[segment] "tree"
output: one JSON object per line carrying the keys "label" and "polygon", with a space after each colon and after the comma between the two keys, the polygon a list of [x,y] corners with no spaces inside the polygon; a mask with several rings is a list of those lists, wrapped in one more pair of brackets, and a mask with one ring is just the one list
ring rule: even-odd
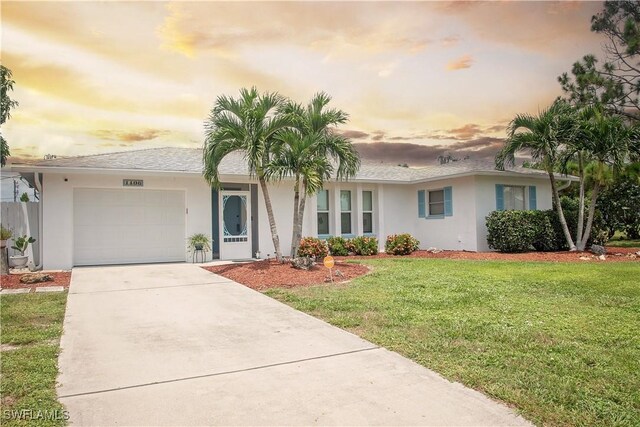
{"label": "tree", "polygon": [[603,104],[611,111],[634,120],[640,120],[640,65],[639,61],[640,47],[640,3],[632,0],[606,1],[602,12],[591,18],[591,30],[604,35],[608,40],[604,46],[606,60],[602,66],[598,67],[598,59],[592,54],[585,56],[574,64],[571,71],[572,77],[564,72],[558,79],[563,89],[571,102],[579,106]]}
{"label": "tree", "polygon": [[264,198],[275,252],[278,260],[282,258],[278,234],[271,201],[267,184],[266,167],[271,159],[271,150],[277,134],[291,126],[289,116],[280,112],[285,99],[276,93],[259,94],[256,87],[249,89],[241,89],[239,98],[219,96],[205,123],[205,139],[203,155],[204,167],[203,175],[207,182],[214,187],[220,187],[218,167],[225,156],[236,151],[243,152],[248,163],[250,174],[258,179]]}
{"label": "tree", "polygon": [[[601,189],[605,187],[610,179],[610,169],[615,173],[619,173],[629,157],[629,149],[632,144],[633,134],[632,128],[626,125],[621,117],[608,114],[602,107],[586,107],[580,111],[577,117],[578,121],[578,136],[566,144],[562,162],[565,163],[571,159],[577,158],[580,183],[578,222],[576,237],[576,245],[578,250],[585,249],[591,233],[598,195]],[[587,222],[584,226],[585,189],[586,168],[584,167],[585,163],[591,163],[592,169],[590,173],[592,184]]]}
{"label": "tree", "polygon": [[616,230],[624,231],[629,239],[636,239],[640,238],[640,182],[635,178],[625,175],[617,178],[613,184],[604,190],[598,199],[597,206],[597,210],[601,212],[603,221],[607,228],[609,233],[609,238],[612,237]]}
{"label": "tree", "polygon": [[577,128],[572,107],[562,100],[556,100],[550,107],[540,112],[535,116],[528,114],[518,115],[511,121],[507,130],[508,136],[505,145],[496,157],[496,167],[503,171],[506,165],[513,165],[515,161],[515,154],[528,149],[534,162],[539,162],[540,166],[548,173],[552,189],[554,201],[565,238],[571,251],[576,251],[576,246],[572,239],[561,205],[556,180],[554,168],[558,163],[560,151],[564,145],[575,139],[577,132]]}
{"label": "tree", "polygon": [[326,108],[331,100],[330,96],[322,92],[315,95],[306,107],[289,101],[284,110],[291,118],[296,128],[281,133],[277,138],[278,142],[274,146],[274,159],[269,165],[267,174],[281,179],[287,176],[294,176],[294,203],[291,254],[295,258],[302,235],[302,227],[307,196],[312,195],[323,188],[324,182],[330,178],[334,171],[334,164],[337,165],[336,175],[337,179],[347,179],[355,174],[359,168],[360,162],[357,152],[348,139],[335,133],[335,127],[346,122],[349,115],[338,109],[330,109]]}
{"label": "tree", "polygon": [[[0,64],[0,126],[4,124],[10,117],[10,113],[12,109],[18,106],[18,102],[10,98],[9,92],[12,91],[15,83],[12,79],[12,74],[11,70]],[[10,155],[9,147],[7,142],[0,133],[0,163],[3,167],[6,163],[6,160]]]}

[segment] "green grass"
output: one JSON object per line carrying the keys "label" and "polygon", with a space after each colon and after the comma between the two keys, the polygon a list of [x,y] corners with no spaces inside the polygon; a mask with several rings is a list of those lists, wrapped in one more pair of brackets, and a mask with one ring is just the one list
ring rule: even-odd
{"label": "green grass", "polygon": [[269,290],[269,295],[384,347],[396,351],[445,376],[513,405],[526,417],[537,424],[590,426],[595,425],[639,426],[640,420],[640,263],[583,264],[563,263],[531,263],[409,259],[379,259],[365,261],[374,267],[374,272],[347,285]]}
{"label": "green grass", "polygon": [[614,235],[606,244],[606,246],[632,248],[640,248],[640,240],[636,239],[627,239],[625,232],[616,231]]}
{"label": "green grass", "polygon": [[58,426],[65,425],[63,407],[57,400],[55,385],[57,373],[57,361],[62,325],[65,309],[67,293],[54,293],[7,295],[0,297],[2,334],[0,340],[3,345],[12,347],[1,352],[0,367],[2,374],[0,381],[0,394],[2,398],[2,411],[0,421],[3,426]]}

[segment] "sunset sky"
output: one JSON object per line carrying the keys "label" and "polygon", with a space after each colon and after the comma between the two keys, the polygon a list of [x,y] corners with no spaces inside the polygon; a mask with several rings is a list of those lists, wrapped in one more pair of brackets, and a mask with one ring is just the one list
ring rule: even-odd
{"label": "sunset sky", "polygon": [[262,91],[275,91],[303,103],[316,92],[325,91],[333,96],[332,105],[349,112],[350,122],[341,129],[358,145],[366,158],[426,165],[445,152],[482,158],[492,155],[505,137],[505,126],[516,113],[538,111],[562,93],[556,78],[585,53],[601,54],[602,37],[589,31],[591,16],[603,8],[600,2],[435,2],[407,3],[321,2],[1,2],[1,63],[12,70],[16,84],[12,95],[20,104],[2,130],[14,156],[41,158],[44,154],[77,155],[163,146],[202,147],[203,123],[218,94],[236,95],[241,87],[257,86]]}

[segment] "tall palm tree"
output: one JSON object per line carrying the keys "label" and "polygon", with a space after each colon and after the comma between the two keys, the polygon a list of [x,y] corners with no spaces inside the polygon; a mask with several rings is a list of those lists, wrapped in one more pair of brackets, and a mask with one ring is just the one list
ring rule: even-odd
{"label": "tall palm tree", "polygon": [[[610,171],[619,173],[630,156],[634,148],[634,130],[625,124],[621,117],[610,115],[600,106],[589,106],[580,111],[578,116],[579,136],[568,144],[563,159],[577,158],[579,165],[578,172],[580,180],[579,213],[576,240],[577,250],[584,250],[590,237],[597,199],[600,191],[611,177]],[[587,178],[592,182],[591,197],[586,225],[584,227],[585,185]],[[589,162],[589,168],[584,167],[585,162]]]}
{"label": "tall palm tree", "polygon": [[570,250],[575,251],[576,247],[571,236],[561,205],[554,171],[564,147],[575,139],[578,133],[574,111],[567,103],[561,100],[556,100],[550,107],[540,112],[535,116],[528,114],[517,115],[510,123],[508,129],[508,136],[504,148],[496,155],[496,167],[502,171],[506,165],[513,165],[515,161],[515,154],[525,150],[529,151],[534,161],[539,162],[549,175],[554,200],[564,235]]}
{"label": "tall palm tree", "polygon": [[358,171],[360,164],[358,153],[348,139],[335,133],[335,127],[347,121],[348,115],[341,110],[326,108],[332,98],[328,94],[321,92],[314,96],[306,107],[289,101],[284,110],[295,124],[295,129],[280,133],[274,146],[274,158],[268,169],[268,175],[277,177],[294,176],[294,204],[291,255],[295,257],[300,242],[307,195],[311,196],[324,187],[325,182],[335,173],[337,179],[348,179]]}
{"label": "tall palm tree", "polygon": [[266,168],[271,159],[271,149],[277,134],[291,126],[290,116],[280,112],[285,99],[276,93],[259,94],[256,87],[249,89],[241,89],[239,98],[219,96],[205,123],[205,139],[203,155],[204,165],[204,177],[209,184],[215,187],[220,187],[218,167],[223,158],[230,153],[237,151],[243,152],[248,163],[250,174],[258,179],[264,198],[276,257],[280,260],[282,256],[279,239],[269,192],[266,183],[267,179]]}

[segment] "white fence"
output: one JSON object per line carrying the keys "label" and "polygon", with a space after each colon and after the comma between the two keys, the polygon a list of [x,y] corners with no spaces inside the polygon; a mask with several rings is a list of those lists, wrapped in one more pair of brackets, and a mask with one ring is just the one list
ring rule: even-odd
{"label": "white fence", "polygon": [[2,202],[0,210],[0,219],[3,226],[11,230],[13,234],[12,238],[8,243],[9,256],[17,254],[17,252],[9,247],[13,245],[13,238],[25,235],[30,236],[36,239],[35,244],[30,244],[25,255],[29,255],[29,260],[34,262],[35,266],[40,264],[39,244],[40,235],[39,224],[39,208],[37,202]]}

